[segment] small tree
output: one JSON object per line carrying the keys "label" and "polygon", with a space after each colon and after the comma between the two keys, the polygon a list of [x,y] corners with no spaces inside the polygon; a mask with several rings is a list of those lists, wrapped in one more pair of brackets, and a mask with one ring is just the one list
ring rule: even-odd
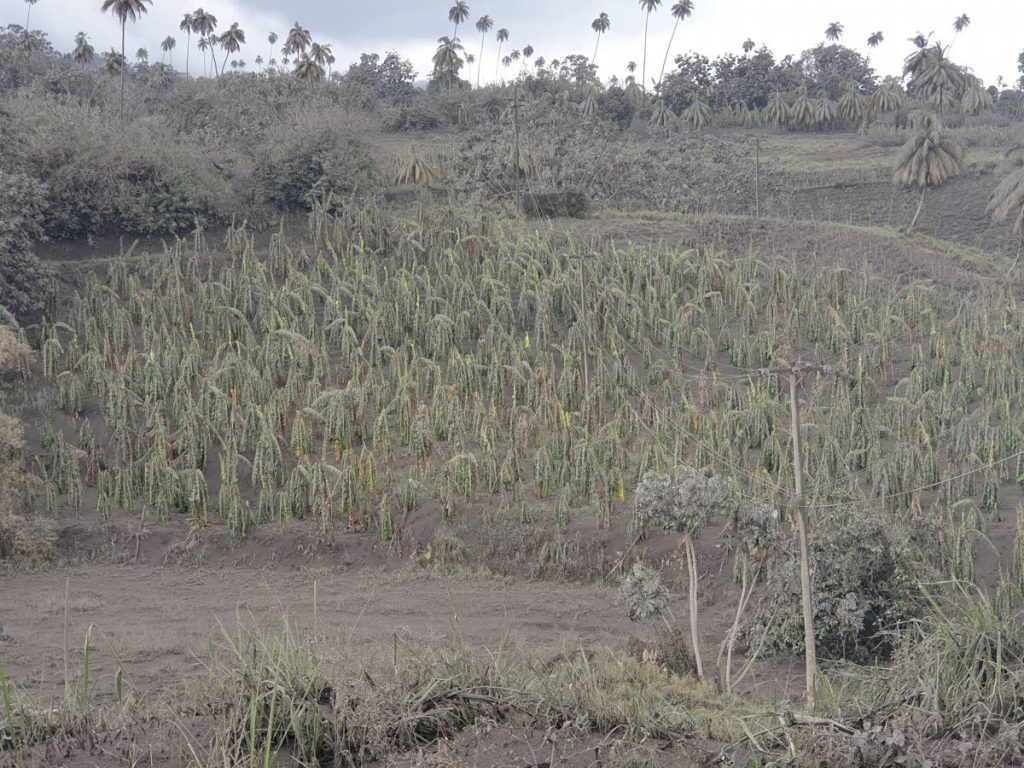
{"label": "small tree", "polygon": [[959,143],[943,134],[941,122],[932,112],[919,112],[913,120],[913,135],[903,147],[897,159],[893,182],[894,186],[917,187],[921,189],[921,196],[914,216],[907,230],[913,231],[922,210],[926,191],[930,187],[937,187],[963,171],[964,149]]}
{"label": "small tree", "polygon": [[700,535],[700,530],[720,515],[733,513],[737,507],[738,500],[734,484],[718,477],[706,477],[692,469],[683,467],[672,476],[653,473],[646,474],[637,489],[635,499],[636,524],[641,530],[650,525],[682,536],[689,577],[689,612],[691,639],[698,678],[704,680],[704,674],[700,648],[697,598],[698,584],[697,560],[693,540]]}

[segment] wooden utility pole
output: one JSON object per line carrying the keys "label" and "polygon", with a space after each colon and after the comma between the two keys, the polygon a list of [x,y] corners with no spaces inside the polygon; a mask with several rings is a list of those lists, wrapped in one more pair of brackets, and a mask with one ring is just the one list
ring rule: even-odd
{"label": "wooden utility pole", "polygon": [[795,515],[797,524],[800,554],[800,571],[805,650],[805,688],[807,704],[811,707],[815,706],[817,673],[816,646],[809,558],[808,529],[803,506],[803,461],[801,445],[801,431],[798,387],[806,373],[826,373],[832,370],[828,367],[805,364],[799,361],[794,366],[760,370],[761,375],[772,375],[787,376],[789,383],[791,418],[791,435],[794,469],[795,491]]}
{"label": "wooden utility pole", "polygon": [[760,166],[760,139],[755,137],[755,214],[756,218],[760,219],[760,201],[759,188]]}

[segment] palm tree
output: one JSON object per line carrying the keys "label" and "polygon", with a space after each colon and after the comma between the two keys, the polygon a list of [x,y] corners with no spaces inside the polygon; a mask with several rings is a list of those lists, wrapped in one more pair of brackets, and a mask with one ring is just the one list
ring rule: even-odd
{"label": "palm tree", "polygon": [[256,65],[261,68],[264,62],[264,60],[262,56],[261,55],[257,55],[254,60]]}
{"label": "palm tree", "polygon": [[[236,21],[231,27],[220,35],[217,41],[225,52],[225,64],[229,54],[240,52],[241,45],[245,44],[246,40],[245,34]],[[220,71],[223,72],[223,64]]]}
{"label": "palm tree", "polygon": [[101,12],[111,12],[120,22],[122,31],[121,52],[120,83],[119,112],[119,120],[123,122],[124,112],[124,75],[126,68],[125,45],[126,25],[129,18],[134,23],[140,16],[148,11],[146,4],[152,4],[152,0],[103,0]]}
{"label": "palm tree", "polygon": [[469,18],[470,10],[468,5],[465,0],[457,0],[454,5],[450,8],[448,15],[449,21],[454,23],[453,40],[457,39],[457,33],[459,25],[464,22]]}
{"label": "palm tree", "polygon": [[646,75],[647,49],[649,22],[651,13],[661,6],[661,0],[639,0],[639,4],[646,14],[645,24],[643,54],[643,59],[641,83],[642,90],[646,93]]}
{"label": "palm tree", "polygon": [[38,0],[25,0],[28,7],[26,19],[26,23],[25,28],[26,34],[30,29],[30,20],[32,7],[40,1]]}
{"label": "palm tree", "polygon": [[217,26],[218,22],[216,17],[202,8],[198,8],[192,14],[192,26],[191,31],[199,35],[198,48],[203,51],[204,59],[204,73],[206,69],[206,55],[205,51],[212,48],[213,41],[211,38]]}
{"label": "palm tree", "polygon": [[904,65],[904,76],[911,76],[914,81],[914,91],[926,102],[937,106],[940,116],[946,107],[966,85],[967,80],[965,71],[950,60],[941,44],[937,44],[916,51],[907,58]]}
{"label": "palm tree", "polygon": [[297,22],[288,33],[282,51],[286,54],[304,53],[312,42],[310,33]]}
{"label": "palm tree", "polygon": [[439,46],[432,59],[434,67],[435,76],[447,72],[450,89],[454,84],[454,79],[463,63],[461,55],[463,48],[457,39],[444,36],[438,39]]}
{"label": "palm tree", "polygon": [[483,55],[485,42],[487,33],[492,29],[494,23],[489,15],[483,15],[476,23],[475,27],[477,31],[481,33],[481,45],[479,58],[480,62],[477,73],[477,85],[480,86],[480,80],[483,61]]}
{"label": "palm tree", "polygon": [[274,32],[270,32],[267,39],[270,46],[270,56],[268,60],[268,66],[273,66],[274,61],[273,56],[274,47],[279,39],[277,34]]}
{"label": "palm tree", "polygon": [[900,87],[896,84],[882,82],[871,96],[869,104],[872,110],[879,113],[892,112],[901,109],[904,103],[904,94]]}
{"label": "palm tree", "polygon": [[509,37],[509,31],[505,28],[500,28],[496,34],[496,38],[499,43],[499,47],[497,57],[495,81],[497,81],[499,77],[499,66],[502,60],[501,57],[501,49],[504,42],[508,41]]}
{"label": "palm tree", "polygon": [[913,127],[914,134],[902,148],[897,158],[893,180],[894,186],[915,187],[921,188],[921,195],[916,212],[907,230],[912,231],[917,222],[923,207],[925,194],[928,188],[940,186],[950,178],[963,171],[964,149],[959,143],[943,134],[941,121],[932,112],[922,112],[915,115]]}
{"label": "palm tree", "polygon": [[742,45],[742,49],[745,54],[748,54],[755,48],[756,44],[752,39],[748,37]]}
{"label": "palm tree", "polygon": [[148,50],[145,48],[139,48],[136,52],[135,57],[138,64],[148,64]]}
{"label": "palm tree", "polygon": [[323,68],[307,53],[301,53],[296,62],[293,72],[295,76],[302,80],[319,81],[324,78],[325,72]]}
{"label": "palm tree", "polygon": [[867,41],[868,47],[875,48],[884,41],[884,35],[882,31],[877,31],[870,35]]}
{"label": "palm tree", "polygon": [[[165,55],[170,55],[170,66],[173,66],[173,56],[172,52],[176,45],[176,41],[174,37],[168,35],[161,43],[161,49]],[[161,60],[162,62],[164,57],[163,56]]]}
{"label": "palm tree", "polygon": [[960,33],[970,26],[971,20],[967,14],[961,14],[955,21],[953,26],[956,33]]}
{"label": "palm tree", "polygon": [[597,33],[597,39],[593,56],[591,62],[596,65],[596,58],[600,41],[602,35],[608,32],[611,26],[610,19],[606,12],[601,12],[598,17],[594,19],[591,25],[592,30]]}
{"label": "palm tree", "polygon": [[677,118],[669,106],[665,103],[663,99],[659,99],[654,106],[650,120],[651,127],[662,132],[667,133]]}
{"label": "palm tree", "polygon": [[197,42],[197,47],[203,54],[204,77],[208,72],[206,57],[206,52],[210,47],[209,39],[205,36],[200,36]]}
{"label": "palm tree", "polygon": [[124,69],[126,69],[126,61],[125,56],[112,48],[109,52],[105,52],[102,57],[102,66],[105,72],[111,75],[116,75],[123,74]]}
{"label": "palm tree", "polygon": [[87,34],[84,32],[78,32],[74,38],[75,46],[71,54],[74,61],[83,67],[87,64],[91,62],[95,55],[95,50],[89,41]]}
{"label": "palm tree", "polygon": [[1006,152],[1007,159],[1011,161],[1013,170],[1001,181],[992,194],[986,212],[996,222],[1004,222],[1012,215],[1014,216],[1013,227],[1013,232],[1019,234],[1024,226],[1024,146],[1016,146]]}
{"label": "palm tree", "polygon": [[829,24],[825,32],[825,37],[832,42],[838,42],[842,36],[844,31],[844,27],[840,22],[836,21]]}
{"label": "palm tree", "polygon": [[332,56],[332,50],[330,45],[313,42],[310,47],[309,56],[314,62],[322,68],[326,68],[328,61]]}
{"label": "palm tree", "polygon": [[524,59],[528,59],[533,56],[534,51],[534,47],[529,44],[525,45],[522,50],[522,55]]}
{"label": "palm tree", "polygon": [[186,76],[190,75],[190,58],[191,34],[195,25],[195,18],[193,13],[185,13],[179,25],[179,29],[187,34],[186,50]]}
{"label": "palm tree", "polygon": [[681,116],[683,122],[692,128],[699,131],[704,129],[710,126],[712,121],[712,111],[710,107],[707,103],[701,96],[697,96]]}
{"label": "palm tree", "polygon": [[694,7],[693,0],[678,0],[672,7],[671,12],[675,20],[668,47],[664,58],[662,70],[659,79],[659,88],[663,79],[668,60],[679,23],[687,18],[692,14]]}

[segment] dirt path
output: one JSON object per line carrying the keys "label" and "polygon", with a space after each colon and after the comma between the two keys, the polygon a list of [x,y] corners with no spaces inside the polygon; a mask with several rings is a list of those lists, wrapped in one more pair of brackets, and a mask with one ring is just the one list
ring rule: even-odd
{"label": "dirt path", "polygon": [[197,670],[220,621],[232,628],[237,618],[266,627],[280,627],[284,614],[299,629],[312,628],[315,581],[318,632],[343,639],[342,645],[361,657],[390,657],[395,632],[418,641],[447,643],[460,636],[471,647],[497,647],[507,632],[523,640],[536,653],[556,653],[567,647],[620,647],[642,629],[630,624],[611,589],[482,579],[460,580],[360,573],[319,573],[289,570],[260,571],[241,569],[209,572],[91,565],[67,570],[0,576],[0,620],[5,638],[0,641],[0,656],[11,679],[21,688],[47,696],[63,686],[65,587],[68,591],[68,639],[73,677],[80,665],[83,641],[89,625],[94,625],[91,665],[96,692],[112,691],[117,667],[123,664],[125,680],[140,690],[155,691]]}

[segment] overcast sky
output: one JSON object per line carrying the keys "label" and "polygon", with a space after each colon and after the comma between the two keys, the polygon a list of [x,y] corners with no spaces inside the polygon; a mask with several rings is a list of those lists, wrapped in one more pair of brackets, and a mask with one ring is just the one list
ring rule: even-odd
{"label": "overcast sky", "polygon": [[[947,42],[953,37],[952,22],[966,11],[974,23],[957,40],[951,55],[991,85],[1000,74],[1010,82],[1017,80],[1017,57],[1024,45],[1024,1],[1011,0],[792,0],[771,3],[764,0],[695,0],[695,14],[680,26],[672,54],[695,50],[713,57],[722,52],[738,52],[746,37],[772,48],[776,55],[796,54],[822,41],[827,23],[840,20],[846,31],[842,42],[869,54],[879,74],[896,74],[910,47],[907,38],[920,31]],[[179,38],[174,63],[183,69],[185,38],[177,27],[185,11],[200,3],[218,18],[220,29],[239,21],[249,40],[240,55],[252,70],[256,55],[269,56],[268,33],[275,30],[281,37],[296,20],[311,31],[315,40],[331,43],[340,69],[366,51],[396,50],[412,60],[423,78],[428,72],[437,37],[453,32],[446,18],[452,0],[197,0],[155,0],[147,16],[127,31],[129,56],[139,47],[147,47],[152,61],[160,58],[159,42],[169,35]],[[504,52],[531,44],[538,55],[558,59],[570,53],[593,54],[595,36],[589,24],[602,10],[610,15],[612,26],[596,57],[602,77],[624,76],[627,61],[642,59],[644,16],[636,0],[469,0],[471,20],[459,33],[468,49],[479,56],[480,36],[471,25],[484,13],[512,34]],[[120,44],[117,21],[100,13],[101,0],[39,0],[32,10],[31,27],[47,32],[56,48],[67,51],[76,32],[87,31],[98,51]],[[657,77],[672,30],[671,0],[666,0],[651,19],[647,77]],[[0,0],[0,23],[24,24],[27,7],[24,0]],[[484,50],[483,79],[494,79],[496,44],[492,30]],[[866,47],[866,38],[875,30],[884,32],[887,41],[873,51]]]}

